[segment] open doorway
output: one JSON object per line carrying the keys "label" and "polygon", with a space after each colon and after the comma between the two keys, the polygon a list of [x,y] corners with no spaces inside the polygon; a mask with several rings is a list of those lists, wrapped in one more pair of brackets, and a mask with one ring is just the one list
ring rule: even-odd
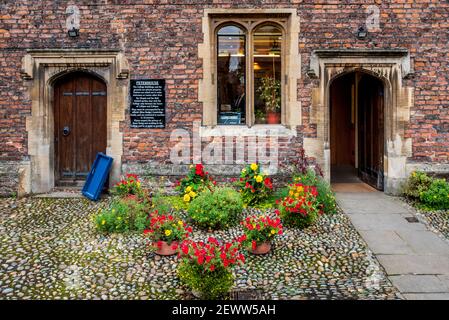
{"label": "open doorway", "polygon": [[330,138],[331,160],[331,181],[335,184],[356,184],[362,182],[380,191],[384,191],[384,86],[381,80],[366,73],[360,72],[351,72],[335,79],[330,86]]}

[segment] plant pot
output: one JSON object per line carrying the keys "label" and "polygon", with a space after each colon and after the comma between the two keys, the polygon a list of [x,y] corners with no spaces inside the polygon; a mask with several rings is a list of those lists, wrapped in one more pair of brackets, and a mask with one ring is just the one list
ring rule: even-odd
{"label": "plant pot", "polygon": [[155,250],[155,254],[162,256],[170,256],[176,254],[177,250],[173,249],[172,246],[172,245],[176,244],[177,246],[178,242],[173,242],[170,244],[164,241],[162,241],[162,244],[160,248],[159,246],[156,252]]}
{"label": "plant pot", "polygon": [[272,112],[267,112],[267,123],[270,124],[280,124],[280,117],[281,117],[280,113]]}
{"label": "plant pot", "polygon": [[251,248],[251,253],[258,255],[260,255],[267,254],[271,249],[271,243],[269,242],[265,242],[261,244],[256,246],[256,247],[253,251]]}

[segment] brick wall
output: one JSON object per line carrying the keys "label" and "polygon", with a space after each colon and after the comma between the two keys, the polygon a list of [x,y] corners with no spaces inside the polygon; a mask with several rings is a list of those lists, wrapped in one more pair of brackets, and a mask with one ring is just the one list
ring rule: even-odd
{"label": "brick wall", "polygon": [[[409,49],[414,66],[415,76],[403,84],[415,88],[414,106],[406,136],[413,138],[413,156],[410,161],[449,163],[449,39],[449,2],[436,0],[356,1],[320,0],[265,1],[255,0],[242,2],[238,0],[191,1],[149,0],[99,1],[73,1],[81,9],[81,24],[80,37],[74,39],[67,37],[65,29],[65,7],[73,2],[43,0],[39,1],[0,1],[0,161],[21,161],[28,155],[24,117],[31,115],[31,103],[28,99],[26,87],[20,77],[21,59],[28,48],[119,48],[124,52],[130,64],[131,78],[165,78],[167,82],[167,128],[163,130],[142,130],[129,128],[129,116],[122,126],[124,137],[124,149],[123,162],[129,165],[150,160],[167,163],[170,147],[167,141],[173,128],[191,129],[192,121],[201,119],[202,107],[198,100],[198,82],[202,75],[202,63],[198,56],[198,43],[202,42],[201,20],[204,8],[276,8],[287,7],[297,8],[301,21],[299,48],[302,58],[302,79],[298,84],[298,92],[303,110],[303,126],[298,129],[299,137],[285,148],[281,157],[285,159],[302,145],[301,136],[315,136],[315,124],[309,122],[309,110],[311,102],[311,89],[318,86],[317,80],[310,80],[306,74],[312,50],[322,48],[384,48],[403,47]],[[365,8],[370,5],[377,5],[381,11],[380,31],[370,34],[368,39],[363,41],[357,40],[354,34],[358,27],[366,21]]]}

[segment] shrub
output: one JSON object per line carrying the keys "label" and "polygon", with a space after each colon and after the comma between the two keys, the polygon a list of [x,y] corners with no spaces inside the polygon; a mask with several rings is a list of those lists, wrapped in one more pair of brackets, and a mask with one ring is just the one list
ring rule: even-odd
{"label": "shrub", "polygon": [[289,195],[286,197],[277,201],[279,205],[279,210],[278,212],[285,223],[300,228],[305,228],[313,224],[318,218],[321,212],[320,209],[320,205],[317,200],[317,195],[318,195],[316,187],[312,186],[307,186],[303,184],[298,183],[290,185]]}
{"label": "shrub", "polygon": [[172,196],[173,195],[155,195],[152,199],[152,208],[157,211],[161,214],[166,214],[173,211],[186,210],[187,210],[188,206],[188,203],[184,202],[183,199],[176,195]]}
{"label": "shrub", "polygon": [[242,196],[242,199],[245,205],[253,206],[264,202],[272,194],[273,188],[272,182],[270,178],[266,175],[261,173],[260,165],[256,163],[252,163],[254,164],[248,165],[243,169],[242,169],[240,177],[237,181],[237,185]]}
{"label": "shrub", "polygon": [[234,280],[231,268],[238,264],[243,264],[245,260],[243,255],[239,253],[240,242],[226,243],[222,246],[216,239],[211,237],[206,243],[202,242],[184,241],[180,246],[179,251],[179,255],[182,259],[178,267],[178,273],[180,280],[193,290],[199,292],[203,298],[210,299],[216,299],[221,297],[228,292],[233,286]]}
{"label": "shrub", "polygon": [[95,223],[98,231],[110,233],[121,233],[131,231],[138,231],[142,232],[148,225],[149,222],[147,218],[146,205],[140,202],[128,199],[124,200],[115,200],[108,209],[104,209],[95,216]]}
{"label": "shrub", "polygon": [[190,170],[186,177],[177,183],[176,189],[178,190],[183,197],[183,200],[188,203],[194,199],[202,192],[206,190],[211,190],[212,186],[216,184],[212,177],[208,172],[204,171],[204,166],[201,164],[197,164],[195,165],[191,165]]}
{"label": "shrub", "polygon": [[446,180],[442,179],[434,179],[430,186],[427,190],[421,192],[420,199],[424,206],[429,209],[438,210],[449,210],[449,184]]}
{"label": "shrub", "polygon": [[320,209],[325,213],[335,213],[337,205],[335,195],[331,188],[330,184],[326,181],[320,176],[316,174],[313,170],[309,169],[303,174],[298,175],[294,177],[294,182],[301,183],[307,186],[313,186],[317,188],[317,201],[320,205]]}
{"label": "shrub", "polygon": [[403,195],[412,200],[416,201],[420,200],[421,195],[424,191],[428,190],[434,179],[428,176],[425,172],[416,171],[411,174],[403,188]]}
{"label": "shrub", "polygon": [[186,240],[190,233],[192,233],[192,227],[186,227],[182,220],[172,215],[161,214],[157,211],[155,211],[149,215],[149,224],[148,228],[144,230],[144,234],[151,240],[153,244],[156,244],[155,248],[161,246],[161,242],[164,241],[171,245],[173,241],[174,242],[180,242]]}
{"label": "shrub", "polygon": [[188,209],[188,213],[191,219],[197,223],[201,228],[216,229],[225,228],[236,221],[243,210],[243,204],[239,193],[230,188],[216,188],[214,192],[206,191],[201,194],[191,202]]}
{"label": "shrub", "polygon": [[256,249],[256,246],[266,242],[271,242],[277,234],[282,234],[282,226],[281,222],[279,218],[272,219],[268,216],[252,216],[247,218],[240,223],[243,225],[244,232],[244,236],[240,239],[245,246],[254,250]]}
{"label": "shrub", "polygon": [[115,195],[122,197],[133,195],[143,200],[147,200],[148,196],[142,188],[141,183],[137,175],[133,174],[126,174],[121,181],[116,184],[115,185],[111,192]]}

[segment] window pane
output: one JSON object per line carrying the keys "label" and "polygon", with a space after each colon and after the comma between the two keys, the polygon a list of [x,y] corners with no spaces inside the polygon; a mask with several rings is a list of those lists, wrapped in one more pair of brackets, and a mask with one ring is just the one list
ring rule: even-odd
{"label": "window pane", "polygon": [[246,40],[243,31],[239,28],[235,26],[227,26],[219,29],[217,42],[218,44],[217,70],[218,84],[218,124],[244,124],[246,121],[246,102],[245,87],[246,81],[245,44]]}
{"label": "window pane", "polygon": [[282,63],[282,31],[276,26],[267,25],[257,29],[254,35],[254,99],[255,123],[281,124],[281,85]]}

